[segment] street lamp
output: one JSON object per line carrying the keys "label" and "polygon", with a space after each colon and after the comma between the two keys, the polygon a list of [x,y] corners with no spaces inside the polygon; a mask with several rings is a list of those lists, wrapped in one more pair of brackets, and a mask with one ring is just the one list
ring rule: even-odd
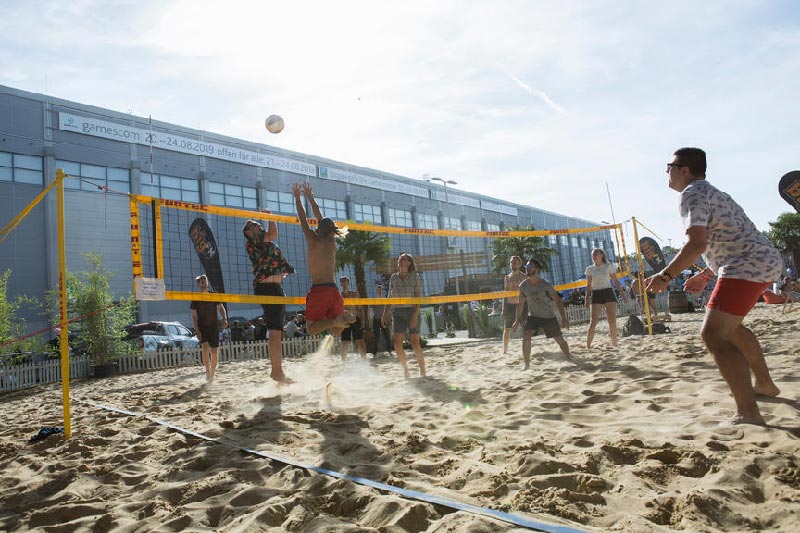
{"label": "street lamp", "polygon": [[[456,185],[458,183],[454,180],[446,180],[442,178],[431,176],[428,174],[424,174],[423,178],[425,182],[437,181],[443,184],[444,188],[445,201],[446,205],[445,208],[445,212],[448,220],[447,225],[449,230],[450,223],[449,210],[449,203],[447,189],[448,184],[452,185]],[[461,293],[459,285],[460,285],[458,278],[456,280],[456,295]],[[463,249],[461,250],[462,262],[462,268],[463,266]],[[448,273],[449,276],[449,270]]]}

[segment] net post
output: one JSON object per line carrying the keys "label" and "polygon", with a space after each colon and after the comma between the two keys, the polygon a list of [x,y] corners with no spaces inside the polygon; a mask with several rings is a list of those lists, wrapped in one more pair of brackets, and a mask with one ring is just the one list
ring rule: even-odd
{"label": "net post", "polygon": [[70,376],[68,323],[67,319],[66,266],[65,231],[64,186],[63,181],[67,174],[61,169],[57,169],[56,173],[57,191],[57,231],[58,247],[59,283],[60,337],[60,347],[62,390],[62,401],[65,438],[69,439],[71,435],[70,404]]}
{"label": "net post", "polygon": [[644,283],[644,265],[640,248],[637,225],[638,222],[635,217],[632,217],[635,243],[637,260],[639,265],[639,271],[638,275],[639,285],[639,292],[644,304],[647,319],[648,333],[651,337],[653,335],[652,328],[652,322],[649,304],[649,300]]}

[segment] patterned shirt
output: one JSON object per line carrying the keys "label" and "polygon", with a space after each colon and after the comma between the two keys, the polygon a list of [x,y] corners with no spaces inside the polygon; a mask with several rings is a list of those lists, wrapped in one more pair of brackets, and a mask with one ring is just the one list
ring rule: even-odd
{"label": "patterned shirt", "polygon": [[705,226],[708,230],[708,241],[707,248],[703,256],[710,268],[721,278],[733,278],[756,282],[770,282],[780,278],[782,267],[782,259],[779,253],[746,215],[741,207],[727,194],[717,189],[704,179],[694,181],[683,190],[680,196],[680,212],[685,229],[695,226]]}
{"label": "patterned shirt", "polygon": [[519,286],[520,290],[526,299],[529,316],[540,318],[554,318],[557,316],[555,312],[553,299],[557,294],[555,290],[551,284],[541,278],[538,283],[533,284],[530,279],[525,279]]}
{"label": "patterned shirt", "polygon": [[259,283],[265,282],[269,277],[279,274],[291,274],[295,272],[294,268],[289,263],[282,254],[281,249],[271,241],[269,242],[263,242],[263,230],[259,232],[254,240],[247,239],[245,246],[247,253],[252,263],[252,269],[254,276],[254,287]]}
{"label": "patterned shirt", "polygon": [[604,263],[599,266],[593,265],[588,266],[585,271],[587,278],[591,277],[591,289],[596,290],[612,288],[610,277],[611,276],[615,275],[617,270],[615,266],[609,263]]}
{"label": "patterned shirt", "polygon": [[[422,297],[422,281],[420,275],[416,272],[409,273],[405,279],[401,278],[399,273],[392,274],[389,283],[389,289],[388,296],[401,298],[404,297]],[[417,304],[399,304],[393,306],[400,308],[405,307],[407,308],[416,307]]]}

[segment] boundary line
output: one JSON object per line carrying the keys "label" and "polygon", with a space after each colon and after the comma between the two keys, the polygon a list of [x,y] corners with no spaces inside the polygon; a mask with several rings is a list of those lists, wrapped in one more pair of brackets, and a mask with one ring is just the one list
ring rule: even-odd
{"label": "boundary line", "polygon": [[212,438],[161,419],[142,413],[138,413],[124,409],[91,401],[74,399],[75,402],[87,404],[97,408],[130,416],[141,417],[184,434],[193,436],[211,443],[224,445],[254,455],[287,465],[296,467],[339,479],[344,479],[385,492],[392,492],[407,498],[443,506],[452,509],[492,518],[511,524],[546,533],[588,533],[588,531],[560,525],[549,524],[526,518],[521,516],[492,509],[459,502],[445,498],[421,492],[406,489],[360,477],[352,476],[316,466],[298,462],[292,459],[226,442],[219,439]]}

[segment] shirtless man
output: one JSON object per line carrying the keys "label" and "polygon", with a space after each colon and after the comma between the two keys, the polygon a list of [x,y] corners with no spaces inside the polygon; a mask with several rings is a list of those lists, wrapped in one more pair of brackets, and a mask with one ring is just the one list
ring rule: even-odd
{"label": "shirtless man", "polygon": [[[503,299],[502,315],[504,319],[503,346],[503,355],[507,353],[509,343],[513,324],[516,319],[517,307],[519,303],[519,298],[518,293],[520,284],[527,276],[521,271],[522,263],[521,257],[515,255],[510,258],[510,266],[511,272],[504,277],[504,289],[507,291],[514,291],[517,295]],[[527,311],[523,309],[523,314],[527,315]]]}
{"label": "shirtless man", "polygon": [[[336,237],[342,233],[331,218],[324,218],[314,198],[311,186],[306,183],[295,183],[292,188],[298,217],[307,243],[307,267],[313,284],[306,298],[307,335],[315,335],[327,329],[336,337],[355,319],[349,312],[344,310],[343,299],[334,281]],[[309,226],[304,208],[300,196],[304,194],[318,222],[317,230],[312,230]]]}
{"label": "shirtless man", "polygon": [[[347,306],[346,311],[352,314],[356,318],[355,322],[349,325],[341,334],[341,355],[343,362],[349,350],[351,341],[354,342],[363,360],[366,360],[366,345],[363,337],[364,327],[366,323],[366,308],[363,306]],[[341,289],[341,294],[343,298],[359,298],[359,291],[350,290],[350,280],[346,275],[340,278]]]}

